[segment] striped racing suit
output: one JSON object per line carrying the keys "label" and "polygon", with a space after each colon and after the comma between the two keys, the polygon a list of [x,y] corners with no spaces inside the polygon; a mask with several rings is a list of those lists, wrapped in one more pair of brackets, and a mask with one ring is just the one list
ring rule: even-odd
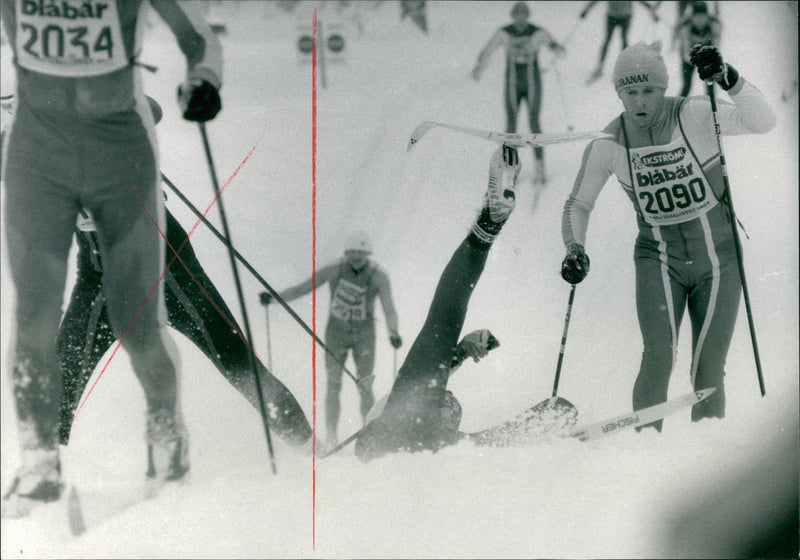
{"label": "striped racing suit", "polygon": [[[741,287],[730,214],[724,199],[725,193],[709,99],[702,97],[681,98],[665,97],[662,110],[649,127],[641,128],[631,123],[624,113],[604,129],[614,137],[595,140],[586,147],[580,170],[563,212],[562,229],[564,244],[585,243],[587,226],[595,201],[610,176],[614,174],[631,201],[637,216],[639,232],[634,248],[637,310],[644,346],[640,370],[633,391],[633,406],[635,411],[665,401],[677,350],[678,332],[684,310],[688,309],[693,331],[691,382],[695,389],[717,387],[715,394],[693,408],[693,419],[725,416],[724,365],[735,324]],[[722,134],[766,133],[775,125],[775,117],[760,91],[741,78],[729,92],[732,102],[718,102],[718,117]]]}

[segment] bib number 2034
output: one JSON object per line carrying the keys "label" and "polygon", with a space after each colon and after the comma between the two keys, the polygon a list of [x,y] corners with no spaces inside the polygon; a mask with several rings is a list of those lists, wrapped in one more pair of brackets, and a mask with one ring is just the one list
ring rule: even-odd
{"label": "bib number 2034", "polygon": [[90,34],[90,28],[86,26],[63,27],[57,24],[49,24],[40,28],[34,25],[23,23],[20,27],[25,35],[23,39],[23,49],[34,58],[55,59],[78,61],[101,60],[109,60],[113,58],[113,43],[111,29],[107,26],[91,29],[95,32]]}
{"label": "bib number 2034", "polygon": [[684,209],[704,201],[708,195],[702,178],[695,177],[686,184],[676,183],[652,191],[644,190],[639,192],[639,197],[646,212],[651,214],[668,213],[678,209]]}

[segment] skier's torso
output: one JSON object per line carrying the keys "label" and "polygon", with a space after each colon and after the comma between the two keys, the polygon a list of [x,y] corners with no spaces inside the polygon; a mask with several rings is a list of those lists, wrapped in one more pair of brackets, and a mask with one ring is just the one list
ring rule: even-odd
{"label": "skier's torso", "polygon": [[356,271],[343,258],[329,281],[331,293],[330,312],[330,319],[335,322],[355,325],[374,321],[374,302],[378,292],[377,282],[374,281],[382,272],[377,264],[370,261],[361,269]]}
{"label": "skier's torso", "polygon": [[[141,106],[141,81],[135,63],[141,49],[144,20],[142,16],[146,3],[142,0],[110,0],[46,2],[42,0],[7,0],[2,3],[2,14],[10,42],[14,49],[19,105],[35,112],[51,115],[66,114],[72,117],[92,119],[134,110]],[[156,9],[172,30],[187,58],[190,72],[218,86],[221,73],[221,54],[218,43],[193,15],[194,11],[171,0],[155,4]]]}
{"label": "skier's torso", "polygon": [[540,48],[549,43],[550,39],[545,31],[533,24],[528,24],[521,30],[511,24],[501,28],[505,41],[508,68],[518,65],[532,65],[538,68],[537,56]]}

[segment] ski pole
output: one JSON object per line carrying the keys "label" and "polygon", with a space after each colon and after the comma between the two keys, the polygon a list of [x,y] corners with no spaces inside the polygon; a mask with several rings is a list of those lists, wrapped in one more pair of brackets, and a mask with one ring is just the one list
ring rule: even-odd
{"label": "ski pole", "polygon": [[239,274],[220,190],[213,161],[205,126],[203,122],[198,123],[202,139],[207,163],[224,232],[236,288],[242,315],[242,321],[250,350],[248,354],[250,364],[258,394],[260,410],[263,422],[271,467],[273,474],[277,473],[267,411],[262,390],[261,381],[259,377],[252,345],[252,337]]}
{"label": "ski pole", "polygon": [[266,336],[267,344],[267,351],[268,369],[272,372],[271,347],[270,320],[269,313],[269,301],[264,297],[265,293],[262,293],[261,302],[265,309]]}
{"label": "ski pole", "polygon": [[552,394],[552,398],[556,398],[559,383],[566,343],[567,335],[576,288],[576,284],[572,284],[568,302],[560,348]]}
{"label": "ski pole", "polygon": [[718,119],[716,98],[713,82],[709,81],[706,85],[710,100],[715,133],[719,152],[719,156],[724,188],[723,198],[728,207],[730,214],[730,219],[743,294],[756,367],[761,396],[765,396],[765,386],[758,348],[748,287],[746,279],[739,233],[737,227],[737,218],[734,210],[726,163],[721,140],[721,130]]}
{"label": "ski pole", "polygon": [[[365,387],[362,383],[371,379],[374,375],[357,378],[333,353],[330,349],[289,305],[235,248],[231,245],[234,255],[239,261],[253,276],[282,306],[299,325],[333,358],[342,366],[344,372],[353,380],[360,391],[366,391]],[[161,177],[164,182],[181,200],[189,209],[223,244],[228,245],[227,239],[180,190],[177,186],[173,183],[162,173]]]}

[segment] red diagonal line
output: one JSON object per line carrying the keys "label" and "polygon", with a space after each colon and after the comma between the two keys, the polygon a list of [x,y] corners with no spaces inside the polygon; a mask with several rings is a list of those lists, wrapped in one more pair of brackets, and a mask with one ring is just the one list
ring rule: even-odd
{"label": "red diagonal line", "polygon": [[[121,347],[123,342],[132,329],[149,300],[162,282],[167,272],[177,258],[180,261],[215,308],[233,329],[232,323],[225,313],[215,305],[213,301],[188,268],[178,253],[185,247],[191,236],[202,222],[202,219],[198,219],[187,234],[186,238],[176,251],[169,242],[166,236],[139,196],[133,191],[124,178],[106,158],[106,162],[112,170],[120,179],[125,186],[142,208],[161,236],[173,251],[174,255],[163,270],[156,283],[150,291],[123,335],[118,341],[111,354],[73,416],[73,422],[104,374]],[[252,155],[263,137],[263,132],[256,143],[216,195],[203,214],[204,219],[224,191]],[[236,329],[239,335],[253,352],[255,352],[239,329]]]}

